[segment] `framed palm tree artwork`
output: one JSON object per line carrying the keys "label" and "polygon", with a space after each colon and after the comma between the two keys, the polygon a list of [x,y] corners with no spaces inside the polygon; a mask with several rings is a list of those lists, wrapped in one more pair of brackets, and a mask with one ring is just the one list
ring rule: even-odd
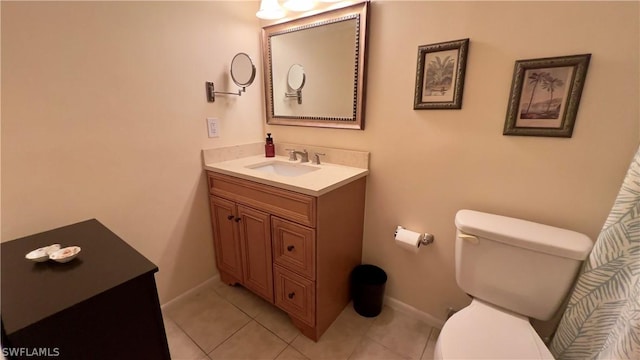
{"label": "framed palm tree artwork", "polygon": [[568,56],[523,60],[516,60],[503,135],[541,136],[556,137],[572,137],[573,130],[589,63],[591,54],[581,54]]}
{"label": "framed palm tree artwork", "polygon": [[461,109],[467,58],[469,43],[469,39],[458,40],[419,46],[418,53],[414,106],[414,110],[433,109]]}

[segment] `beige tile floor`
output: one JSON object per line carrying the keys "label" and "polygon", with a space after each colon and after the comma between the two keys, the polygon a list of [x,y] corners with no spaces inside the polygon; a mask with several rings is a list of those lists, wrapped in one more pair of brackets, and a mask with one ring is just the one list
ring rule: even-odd
{"label": "beige tile floor", "polygon": [[426,360],[431,358],[439,331],[412,317],[384,306],[380,315],[374,318],[368,318],[357,315],[350,303],[318,341],[314,342],[304,336],[293,326],[285,313],[240,286],[229,286],[218,281],[206,288],[163,309],[164,321],[172,359],[177,360],[259,359],[312,359],[350,360],[369,359],[393,360],[402,359]]}

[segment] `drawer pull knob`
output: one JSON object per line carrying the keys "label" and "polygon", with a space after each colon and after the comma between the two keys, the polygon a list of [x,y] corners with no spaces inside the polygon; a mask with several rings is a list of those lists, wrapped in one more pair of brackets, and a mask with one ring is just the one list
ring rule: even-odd
{"label": "drawer pull knob", "polygon": [[234,215],[228,215],[227,218],[228,220],[232,220],[234,217]]}
{"label": "drawer pull knob", "polygon": [[295,248],[294,245],[290,245],[288,246],[287,247],[287,251],[292,252],[294,249]]}
{"label": "drawer pull knob", "polygon": [[239,217],[235,218],[236,223],[237,222],[240,222],[242,220],[240,219],[242,218]]}
{"label": "drawer pull knob", "polygon": [[295,292],[292,292],[287,295],[287,296],[289,299],[293,299],[295,296]]}

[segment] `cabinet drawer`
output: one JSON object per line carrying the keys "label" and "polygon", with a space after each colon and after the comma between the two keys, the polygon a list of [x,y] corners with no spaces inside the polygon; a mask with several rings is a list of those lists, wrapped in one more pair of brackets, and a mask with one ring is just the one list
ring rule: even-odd
{"label": "cabinet drawer", "polygon": [[234,177],[212,172],[208,172],[208,181],[210,194],[220,196],[236,202],[241,203],[308,226],[315,227],[316,221],[316,198],[311,196],[290,191]]}
{"label": "cabinet drawer", "polygon": [[279,265],[311,280],[315,280],[315,230],[292,222],[275,217],[271,217],[273,255],[274,262]]}
{"label": "cabinet drawer", "polygon": [[309,280],[293,273],[283,268],[278,265],[274,265],[275,301],[276,305],[296,318],[310,326],[315,326],[315,282]]}

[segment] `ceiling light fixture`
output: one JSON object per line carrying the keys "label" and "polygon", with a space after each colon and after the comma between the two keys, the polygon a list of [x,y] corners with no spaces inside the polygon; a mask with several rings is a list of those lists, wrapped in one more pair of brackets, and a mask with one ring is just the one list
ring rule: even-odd
{"label": "ceiling light fixture", "polygon": [[255,14],[258,18],[268,20],[273,20],[282,18],[285,16],[285,12],[278,3],[278,0],[261,0],[259,11]]}

